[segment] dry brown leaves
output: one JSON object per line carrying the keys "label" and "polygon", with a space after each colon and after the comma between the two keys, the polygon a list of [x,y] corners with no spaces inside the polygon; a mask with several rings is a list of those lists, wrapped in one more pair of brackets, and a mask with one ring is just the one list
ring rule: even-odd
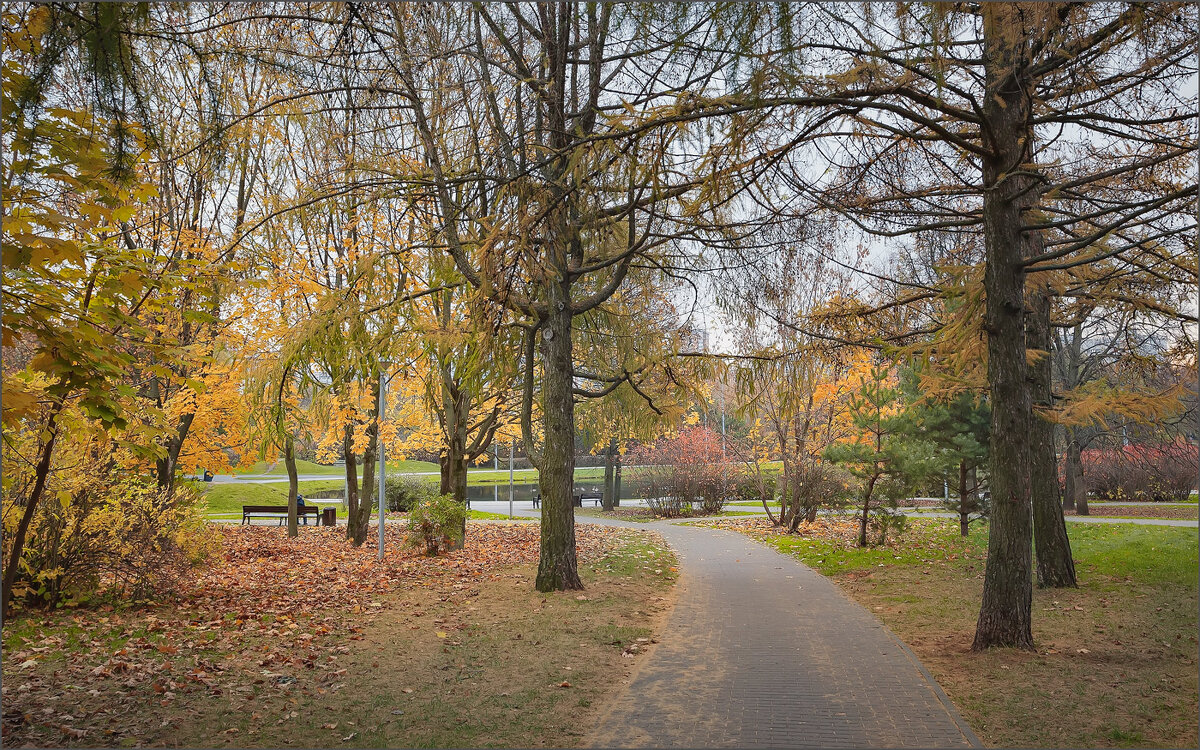
{"label": "dry brown leaves", "polygon": [[[854,543],[858,532],[858,525],[856,520],[823,517],[819,517],[812,523],[801,523],[797,529],[796,537],[816,538],[842,542],[848,545]],[[764,518],[730,518],[705,521],[696,521],[694,525],[739,532],[755,536],[775,536],[786,532],[782,527],[772,525],[770,521]]]}
{"label": "dry brown leaves", "polygon": [[[1109,516],[1156,519],[1195,520],[1198,516],[1197,506],[1167,505],[1108,505],[1094,504],[1090,509],[1092,516],[1102,517]],[[1064,515],[1078,515],[1072,510],[1065,510]]]}
{"label": "dry brown leaves", "polygon": [[[539,530],[536,524],[470,524],[464,549],[433,559],[406,545],[403,528],[388,529],[385,560],[378,563],[373,542],[356,549],[346,541],[344,528],[302,528],[299,537],[289,539],[284,528],[264,526],[221,526],[222,560],[199,573],[184,586],[177,601],[153,607],[123,609],[106,606],[90,610],[20,615],[5,623],[3,678],[3,737],[5,744],[62,745],[111,745],[132,741],[151,727],[138,724],[146,701],[155,701],[166,711],[201,696],[233,703],[253,696],[298,691],[320,695],[340,689],[350,678],[337,662],[374,618],[390,606],[386,595],[407,587],[435,587],[445,601],[479,583],[503,574],[510,565],[538,560]],[[580,562],[596,560],[618,543],[618,529],[582,524],[575,529]]]}

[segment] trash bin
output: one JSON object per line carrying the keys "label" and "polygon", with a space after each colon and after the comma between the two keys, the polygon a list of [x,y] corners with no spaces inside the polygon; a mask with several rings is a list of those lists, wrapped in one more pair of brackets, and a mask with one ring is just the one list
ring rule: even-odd
{"label": "trash bin", "polygon": [[321,521],[323,526],[336,526],[336,509],[333,507],[325,507],[322,511]]}

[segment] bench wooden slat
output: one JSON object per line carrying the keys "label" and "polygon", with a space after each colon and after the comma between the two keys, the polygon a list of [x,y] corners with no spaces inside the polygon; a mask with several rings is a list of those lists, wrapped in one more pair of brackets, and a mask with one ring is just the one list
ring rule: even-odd
{"label": "bench wooden slat", "polygon": [[[243,523],[247,522],[250,516],[286,516],[289,510],[287,505],[243,505]],[[315,516],[319,523],[322,509],[315,506],[302,506],[297,508],[297,518],[303,518],[309,516]]]}

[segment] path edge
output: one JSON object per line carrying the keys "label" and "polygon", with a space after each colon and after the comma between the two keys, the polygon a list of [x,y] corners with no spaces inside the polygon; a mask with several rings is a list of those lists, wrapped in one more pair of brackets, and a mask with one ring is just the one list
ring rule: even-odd
{"label": "path edge", "polygon": [[[592,727],[574,748],[603,749],[611,746],[596,743],[601,730],[615,714],[618,701],[629,693],[630,688],[636,679],[653,657],[664,639],[665,632],[670,623],[683,587],[689,583],[683,565],[679,563],[677,577],[670,589],[668,605],[658,615],[655,630],[658,635],[648,649],[643,650],[635,664],[631,665],[629,676],[610,699],[607,706],[596,716]],[[634,522],[624,522],[632,525],[617,527],[639,530],[650,525],[642,523],[633,526]],[[678,564],[679,550],[663,537],[664,541],[676,557]],[[594,525],[603,526],[607,524],[600,523]],[[645,530],[654,531],[653,527]]]}
{"label": "path edge", "polygon": [[[885,624],[876,617],[882,628],[899,647],[910,661],[923,676],[938,699],[971,746],[979,748],[984,747],[981,741],[962,716],[954,703],[940,686],[938,682],[908,645]],[[857,606],[862,606],[858,602],[854,602]],[[868,610],[868,614],[875,615]]]}

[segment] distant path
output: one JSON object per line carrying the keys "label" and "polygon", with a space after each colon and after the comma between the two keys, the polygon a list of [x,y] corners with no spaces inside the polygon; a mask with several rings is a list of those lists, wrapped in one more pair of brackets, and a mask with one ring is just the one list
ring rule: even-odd
{"label": "distant path", "polygon": [[968,747],[980,744],[940,688],[907,647],[868,612],[844,595],[832,582],[802,564],[739,534],[706,528],[601,521],[609,525],[651,528],[662,533],[679,554],[681,574],[677,601],[665,630],[624,693],[616,700],[587,744],[600,747]]}

